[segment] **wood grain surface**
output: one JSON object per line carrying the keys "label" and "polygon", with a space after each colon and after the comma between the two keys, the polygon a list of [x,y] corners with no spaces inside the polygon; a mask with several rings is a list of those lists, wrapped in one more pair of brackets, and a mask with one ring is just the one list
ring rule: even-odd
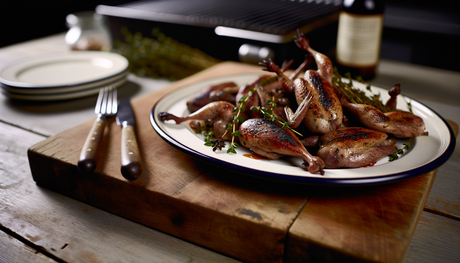
{"label": "wood grain surface", "polygon": [[306,257],[312,262],[403,262],[411,238],[436,173],[436,171],[391,184],[379,186],[337,189],[333,192],[329,189],[319,190],[312,196],[290,229],[288,249],[293,249],[288,252],[288,262],[305,262]]}
{"label": "wood grain surface", "polygon": [[7,234],[3,232],[0,232],[0,251],[3,251],[0,254],[0,262],[28,262],[45,263],[49,263],[58,262],[28,246],[23,244],[22,242]]}
{"label": "wood grain surface", "polygon": [[122,177],[120,171],[120,129],[111,119],[101,149],[105,150],[101,163],[93,174],[80,174],[76,166],[80,151],[93,119],[42,141],[29,148],[28,155],[34,180],[42,186],[110,212],[219,252],[249,262],[309,261],[313,262],[337,260],[394,262],[403,261],[415,227],[435,176],[433,172],[400,182],[381,186],[361,188],[332,188],[296,185],[260,180],[220,169],[195,160],[166,143],[154,131],[149,122],[150,110],[158,99],[168,92],[197,81],[212,77],[251,72],[261,72],[260,68],[232,62],[225,62],[174,84],[165,89],[134,99],[132,103],[137,121],[136,129],[142,158],[145,164],[143,174],[138,180],[130,182]]}
{"label": "wood grain surface", "polygon": [[0,262],[159,262],[214,262],[229,263],[238,261],[153,229],[104,211],[51,191],[37,185],[30,174],[27,151],[30,146],[44,140],[45,137],[0,122],[0,258]]}
{"label": "wood grain surface", "polygon": [[[436,180],[433,185],[433,190],[430,194],[425,206],[425,210],[439,215],[444,215],[460,221],[460,208],[458,204],[460,203],[460,194],[456,187],[460,185],[460,162],[446,162],[446,164],[437,169],[441,172],[437,173],[445,176],[437,176]],[[459,149],[458,141],[458,124],[451,121],[448,121],[457,137],[457,149]],[[456,150],[453,154],[453,158],[460,158],[460,151]]]}
{"label": "wood grain surface", "polygon": [[[417,226],[417,230],[414,234],[411,244],[407,253],[406,263],[418,263],[422,261],[427,262],[458,262],[460,257],[460,244],[459,240],[460,234],[460,221],[427,212],[423,212],[420,218]],[[435,244],[436,248],[436,253],[426,248],[426,244]]]}

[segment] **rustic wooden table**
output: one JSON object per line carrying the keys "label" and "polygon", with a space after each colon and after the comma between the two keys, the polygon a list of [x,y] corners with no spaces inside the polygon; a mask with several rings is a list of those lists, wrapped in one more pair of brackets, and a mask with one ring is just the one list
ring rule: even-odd
{"label": "rustic wooden table", "polygon": [[[232,258],[123,218],[36,185],[32,177],[26,150],[33,145],[93,118],[93,108],[95,96],[64,102],[41,103],[12,101],[1,95],[0,112],[0,228],[0,262],[130,262],[232,262],[239,261]],[[453,155],[444,165],[439,168],[407,251],[405,262],[458,262],[460,254],[460,150],[457,146]],[[383,60],[380,65],[378,77],[370,83],[387,87],[399,82],[403,84],[403,93],[420,101],[454,123],[460,123],[460,73]],[[0,68],[15,59],[31,55],[67,50],[62,34],[0,49]],[[170,85],[170,81],[141,78],[130,75],[129,82],[122,88],[121,97],[140,97]]]}

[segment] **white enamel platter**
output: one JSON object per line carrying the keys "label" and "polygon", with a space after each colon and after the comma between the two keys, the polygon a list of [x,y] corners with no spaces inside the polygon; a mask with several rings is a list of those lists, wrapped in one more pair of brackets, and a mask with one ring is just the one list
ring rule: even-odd
{"label": "white enamel platter", "polygon": [[[192,132],[186,123],[177,125],[172,121],[161,122],[158,116],[159,112],[168,112],[178,116],[185,116],[189,114],[186,105],[187,99],[209,85],[232,81],[240,86],[248,83],[261,74],[242,74],[211,79],[185,86],[167,94],[157,102],[151,110],[150,119],[151,124],[160,137],[173,146],[199,160],[251,176],[294,183],[332,185],[366,185],[392,182],[408,178],[429,172],[444,164],[450,158],[455,146],[455,138],[452,130],[445,120],[436,113],[418,101],[399,95],[397,109],[408,110],[407,101],[411,102],[413,113],[423,118],[429,135],[415,137],[411,143],[411,148],[399,159],[389,162],[388,157],[384,157],[373,166],[360,168],[326,169],[324,175],[310,173],[302,166],[303,160],[299,158],[283,157],[277,160],[256,160],[243,156],[251,152],[242,146],[237,149],[237,154],[228,154],[225,150],[213,152],[211,147],[205,146],[203,137]],[[383,101],[388,99],[388,90],[372,86],[372,93],[380,93]],[[355,82],[355,87],[365,90],[365,86]],[[398,140],[398,148],[401,148],[403,143],[409,140]]]}
{"label": "white enamel platter", "polygon": [[4,68],[0,72],[0,81],[3,90],[10,93],[36,95],[41,94],[53,94],[66,93],[86,90],[106,84],[122,78],[126,75],[129,64],[128,60],[124,57],[115,53],[92,51],[71,51],[63,52],[53,53],[30,57],[14,62]]}

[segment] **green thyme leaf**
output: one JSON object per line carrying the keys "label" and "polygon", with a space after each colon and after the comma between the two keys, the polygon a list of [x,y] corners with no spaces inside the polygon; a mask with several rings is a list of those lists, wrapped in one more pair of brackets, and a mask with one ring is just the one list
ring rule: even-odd
{"label": "green thyme leaf", "polygon": [[227,153],[232,153],[236,154],[237,153],[235,149],[232,147],[230,147],[227,151]]}
{"label": "green thyme leaf", "polygon": [[408,100],[407,105],[409,112],[412,112],[412,105],[410,100],[409,102]]}
{"label": "green thyme leaf", "polygon": [[232,133],[232,135],[237,137],[240,136],[241,136],[241,132],[240,131],[236,131]]}
{"label": "green thyme leaf", "polygon": [[400,149],[395,150],[394,152],[389,155],[388,154],[390,163],[391,162],[395,160],[399,159],[399,157],[403,155],[405,149],[409,149],[410,147],[410,143],[413,137],[411,137],[409,142],[403,143],[403,147]]}

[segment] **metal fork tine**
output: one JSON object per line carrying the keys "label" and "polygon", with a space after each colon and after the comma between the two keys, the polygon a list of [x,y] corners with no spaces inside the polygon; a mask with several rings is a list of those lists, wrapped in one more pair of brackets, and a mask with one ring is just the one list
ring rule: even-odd
{"label": "metal fork tine", "polygon": [[101,113],[101,109],[104,95],[104,89],[100,89],[99,93],[95,107],[95,112],[96,114],[100,114]]}
{"label": "metal fork tine", "polygon": [[108,116],[113,115],[117,113],[118,106],[117,99],[117,88],[110,86],[111,87],[107,87],[100,89],[95,108],[95,113],[97,114],[108,115]]}
{"label": "metal fork tine", "polygon": [[112,114],[116,114],[118,109],[117,94],[117,88],[112,87],[113,92],[112,95]]}
{"label": "metal fork tine", "polygon": [[111,115],[113,114],[112,109],[113,99],[112,97],[113,93],[112,95],[113,88],[111,87],[107,87],[107,96],[106,113],[107,115]]}
{"label": "metal fork tine", "polygon": [[109,93],[107,109],[107,113],[108,115],[112,115],[116,114],[117,108],[117,92],[116,88],[112,87],[109,88]]}
{"label": "metal fork tine", "polygon": [[108,95],[108,87],[104,87],[106,88],[103,88],[103,95],[101,107],[100,112],[101,114],[105,115],[107,111],[106,112],[107,106],[108,99],[107,101]]}

